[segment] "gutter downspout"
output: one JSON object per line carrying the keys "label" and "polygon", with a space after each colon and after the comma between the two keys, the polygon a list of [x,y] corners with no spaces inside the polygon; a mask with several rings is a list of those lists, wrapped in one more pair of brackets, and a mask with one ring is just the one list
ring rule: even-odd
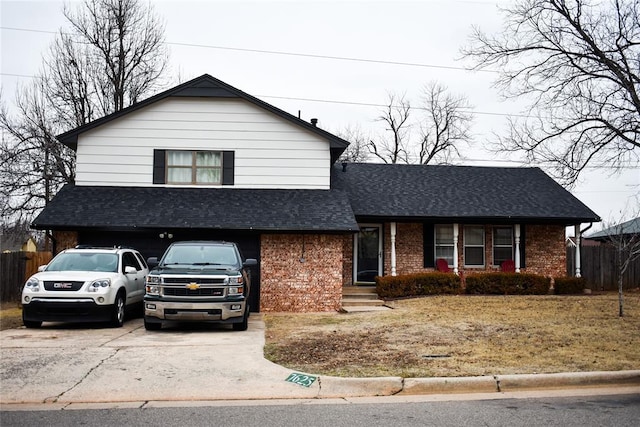
{"label": "gutter downspout", "polygon": [[581,272],[581,252],[582,238],[582,234],[587,231],[593,226],[593,221],[584,229],[580,230],[580,224],[575,225],[576,250],[575,261],[576,268],[575,269],[575,277],[579,278],[582,277]]}

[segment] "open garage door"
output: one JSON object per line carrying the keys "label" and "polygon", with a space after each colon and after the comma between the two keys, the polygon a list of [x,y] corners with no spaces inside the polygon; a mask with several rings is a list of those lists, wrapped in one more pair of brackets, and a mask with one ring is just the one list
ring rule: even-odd
{"label": "open garage door", "polygon": [[222,240],[236,243],[245,258],[254,258],[258,260],[258,265],[252,269],[252,279],[249,303],[253,312],[259,312],[260,282],[260,234],[248,232],[223,230],[196,229],[180,230],[135,231],[127,232],[105,231],[95,230],[78,232],[78,244],[102,246],[128,246],[137,249],[145,259],[154,256],[161,257],[168,246],[175,241],[196,240]]}

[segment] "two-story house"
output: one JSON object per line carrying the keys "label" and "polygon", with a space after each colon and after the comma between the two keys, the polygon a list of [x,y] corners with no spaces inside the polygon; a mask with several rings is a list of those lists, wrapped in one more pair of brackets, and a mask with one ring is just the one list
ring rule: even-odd
{"label": "two-story house", "polygon": [[340,309],[343,286],[372,282],[375,276],[435,270],[435,259],[444,259],[455,273],[498,271],[503,261],[512,260],[516,270],[554,276],[566,275],[565,228],[601,220],[597,215],[537,168],[511,168],[369,164],[343,164],[336,162],[348,142],[292,115],[206,74],[134,105],[58,136],[59,141],[77,151],[76,185],[66,185],[33,222],[32,227],[52,232],[58,250],[78,244],[134,246],[146,256],[159,256],[172,241],[217,239],[237,242],[246,256],[260,260],[254,276],[252,309],[264,311],[331,311]]}

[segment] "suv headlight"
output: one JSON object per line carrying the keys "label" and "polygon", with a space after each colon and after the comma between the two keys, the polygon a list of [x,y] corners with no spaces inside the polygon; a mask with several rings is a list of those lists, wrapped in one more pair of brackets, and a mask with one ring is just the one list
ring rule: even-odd
{"label": "suv headlight", "polygon": [[107,288],[109,287],[111,283],[111,279],[100,279],[93,281],[89,286],[88,292],[98,292],[102,289]]}
{"label": "suv headlight", "polygon": [[40,283],[38,279],[34,277],[30,277],[25,284],[25,290],[28,290],[34,292],[39,292],[40,288]]}

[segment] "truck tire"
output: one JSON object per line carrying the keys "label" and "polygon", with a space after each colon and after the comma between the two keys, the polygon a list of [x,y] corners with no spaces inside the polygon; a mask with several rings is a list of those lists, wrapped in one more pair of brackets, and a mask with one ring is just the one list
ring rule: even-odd
{"label": "truck tire", "polygon": [[162,326],[162,323],[158,322],[148,322],[145,318],[144,322],[144,326],[146,330],[155,331],[160,330]]}
{"label": "truck tire", "polygon": [[241,323],[236,323],[232,324],[233,330],[236,331],[246,331],[248,328],[249,308],[249,306],[247,303],[247,309],[246,307],[245,312]]}

